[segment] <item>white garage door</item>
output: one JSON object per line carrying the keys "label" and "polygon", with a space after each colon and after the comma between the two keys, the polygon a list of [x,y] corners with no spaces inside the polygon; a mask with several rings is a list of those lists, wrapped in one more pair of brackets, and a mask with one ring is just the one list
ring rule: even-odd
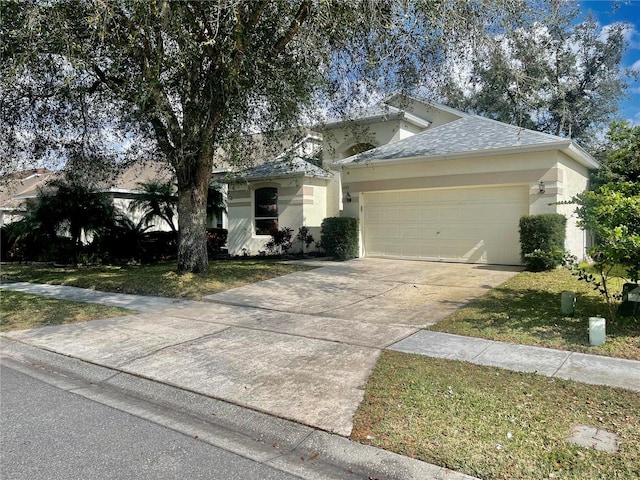
{"label": "white garage door", "polygon": [[501,264],[520,264],[518,223],[521,216],[528,213],[528,186],[444,189],[364,193],[363,233],[366,256],[377,256],[438,261]]}

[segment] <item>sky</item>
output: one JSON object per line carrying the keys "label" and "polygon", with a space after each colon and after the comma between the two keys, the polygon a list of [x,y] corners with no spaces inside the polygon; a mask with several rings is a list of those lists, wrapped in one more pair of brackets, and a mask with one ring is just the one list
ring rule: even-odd
{"label": "sky", "polygon": [[[618,0],[615,10],[612,6],[614,2],[607,0],[581,0],[582,11],[585,15],[589,12],[593,13],[603,27],[618,22],[630,23],[632,27],[627,30],[626,35],[629,45],[622,62],[623,68],[632,68],[640,73],[640,0]],[[629,97],[621,100],[619,113],[620,117],[633,125],[640,125],[640,79],[636,80],[628,76],[629,91]]]}

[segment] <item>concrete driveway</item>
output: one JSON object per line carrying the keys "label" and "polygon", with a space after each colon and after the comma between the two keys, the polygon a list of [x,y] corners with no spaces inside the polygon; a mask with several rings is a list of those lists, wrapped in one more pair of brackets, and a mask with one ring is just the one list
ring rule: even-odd
{"label": "concrete driveway", "polygon": [[308,262],[322,267],[315,270],[299,272],[204,297],[205,301],[295,313],[301,313],[347,320],[353,320],[374,324],[424,327],[436,323],[464,304],[511,278],[519,269],[512,267],[412,261],[402,261],[374,258],[366,258],[341,263]]}
{"label": "concrete driveway", "polygon": [[6,337],[125,372],[159,381],[343,435],[350,435],[353,415],[364,395],[363,389],[382,349],[441,319],[473,298],[480,296],[517,273],[518,269],[505,267],[387,260],[368,258],[339,263],[319,262],[320,268],[288,275],[208,296],[205,302],[187,304],[159,312],[9,333]]}

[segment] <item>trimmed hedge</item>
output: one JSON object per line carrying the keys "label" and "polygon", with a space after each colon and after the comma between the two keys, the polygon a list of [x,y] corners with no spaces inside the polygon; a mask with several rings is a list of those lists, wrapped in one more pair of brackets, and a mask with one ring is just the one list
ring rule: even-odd
{"label": "trimmed hedge", "polygon": [[330,217],[324,219],[321,225],[321,244],[327,255],[332,258],[339,260],[345,260],[351,258],[357,258],[359,254],[359,240],[358,219],[349,217]]}
{"label": "trimmed hedge", "polygon": [[561,214],[545,214],[525,216],[521,217],[519,224],[521,251],[521,258],[527,269],[531,271],[541,271],[550,270],[561,264],[565,253],[564,246],[566,234],[566,217]]}

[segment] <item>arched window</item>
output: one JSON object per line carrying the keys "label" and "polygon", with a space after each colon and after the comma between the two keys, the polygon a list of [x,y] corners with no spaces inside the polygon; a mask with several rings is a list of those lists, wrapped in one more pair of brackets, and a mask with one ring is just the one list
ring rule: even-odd
{"label": "arched window", "polygon": [[273,228],[278,229],[278,192],[276,187],[263,187],[255,190],[254,197],[254,209],[255,231],[256,235],[268,235]]}

